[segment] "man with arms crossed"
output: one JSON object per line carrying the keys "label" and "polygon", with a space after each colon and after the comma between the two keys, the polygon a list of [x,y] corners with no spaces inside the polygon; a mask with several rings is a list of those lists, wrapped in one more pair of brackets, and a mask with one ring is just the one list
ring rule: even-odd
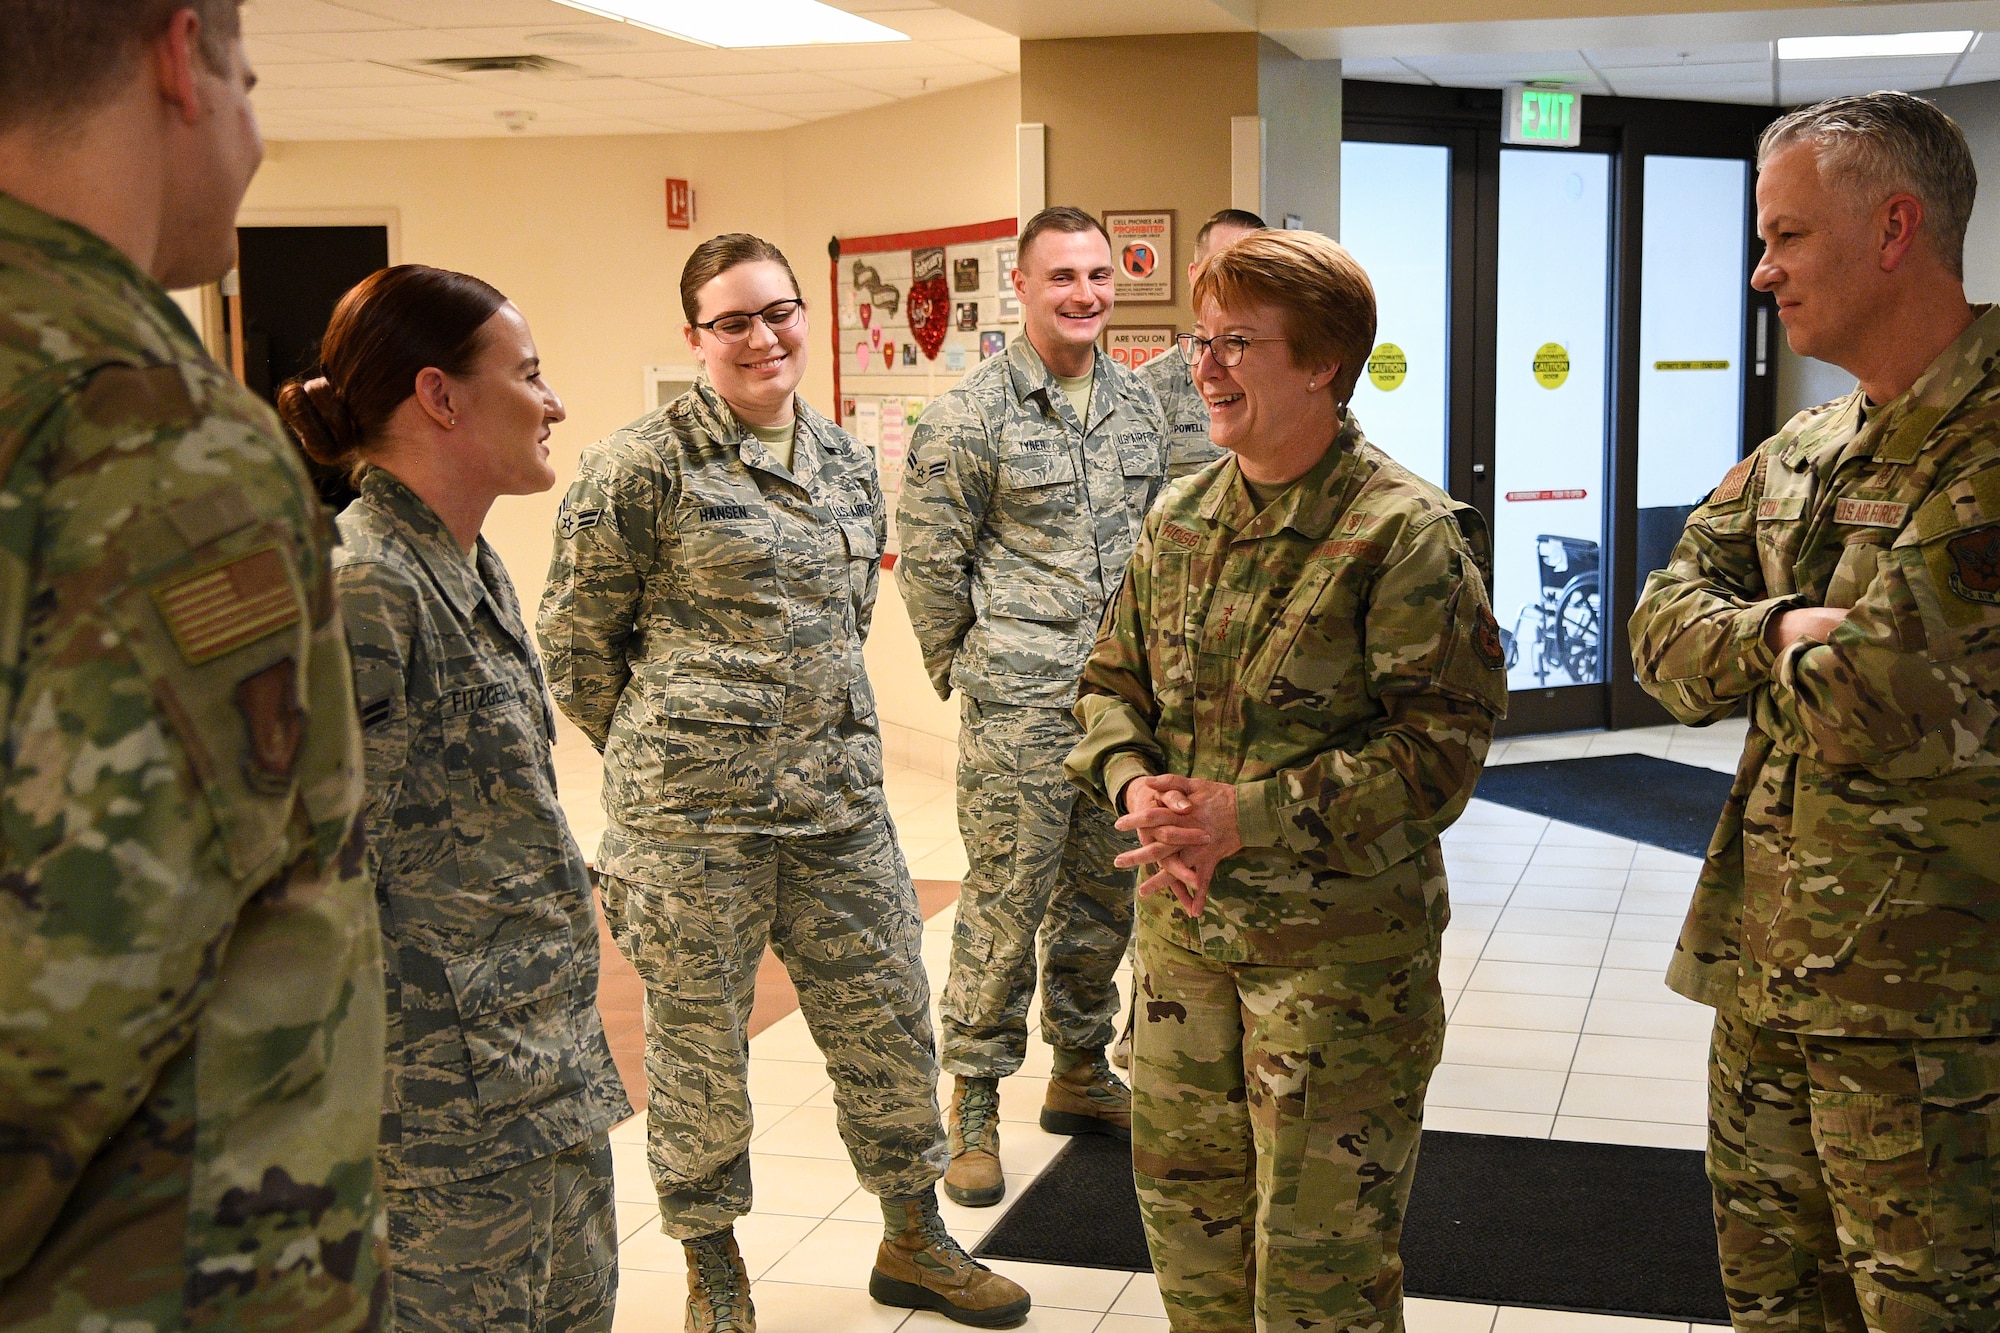
{"label": "man with arms crossed", "polygon": [[[1139,368],[1139,377],[1154,391],[1162,406],[1169,453],[1169,480],[1185,476],[1224,456],[1225,451],[1211,441],[1209,410],[1195,384],[1192,369],[1177,346]],[[1213,215],[1197,232],[1194,258],[1188,269],[1190,288],[1201,264],[1215,252],[1266,226],[1262,218],[1246,209],[1226,208]]]}
{"label": "man with arms crossed", "polygon": [[962,695],[957,811],[971,865],[962,888],[948,977],[941,1000],[943,1069],[957,1077],[949,1115],[952,1158],[943,1189],[961,1205],[990,1206],[1004,1195],[997,1129],[997,1082],[1024,1063],[1039,931],[1044,1035],[1057,1049],[1040,1123],[1050,1132],[1130,1135],[1130,1093],[1104,1060],[1118,1011],[1114,975],[1131,935],[1134,879],[1113,864],[1126,842],[1110,813],[1084,802],[1062,776],[1062,762],[1081,734],[1069,712],[1105,606],[1116,591],[1143,517],[1165,480],[1165,447],[1155,395],[1095,346],[1113,306],[1110,241],[1094,217],[1070,207],[1043,209],[1022,228],[1013,280],[1023,311],[1023,335],[927,408],[912,442],[897,515],[903,551],[895,571],[933,683],[941,696]]}
{"label": "man with arms crossed", "polygon": [[383,984],[378,921],[355,830],[362,769],[350,666],[330,578],[331,532],[300,460],[271,411],[214,363],[165,291],[217,280],[235,263],[234,214],[262,155],[234,0],[0,0],[0,663],[0,1165],[0,1328],[43,1330],[351,1330],[377,1327],[386,1292],[383,1221],[374,1168],[383,1074]]}
{"label": "man with arms crossed", "polygon": [[1759,144],[1758,225],[1767,247],[1752,284],[1775,295],[1792,349],[1855,373],[1855,392],[1798,416],[1728,474],[1692,516],[1667,568],[1652,574],[1630,626],[1641,681],[1684,723],[1707,723],[1743,704],[1751,721],[1745,753],[1667,977],[1671,987],[1717,1009],[1711,1052],[1709,1150],[1724,1286],[1737,1329],[1921,1331],[2000,1329],[1994,1183],[2000,1168],[2000,624],[2000,310],[1965,303],[1961,247],[1976,188],[1973,163],[1959,127],[1927,102],[1898,92],[1826,101],[1776,121]]}

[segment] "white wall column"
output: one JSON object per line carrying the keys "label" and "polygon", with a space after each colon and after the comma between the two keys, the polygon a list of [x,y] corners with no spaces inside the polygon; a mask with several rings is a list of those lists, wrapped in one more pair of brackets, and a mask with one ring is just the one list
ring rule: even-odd
{"label": "white wall column", "polygon": [[1262,215],[1272,227],[1295,225],[1338,238],[1340,211],[1341,61],[1304,59],[1266,37],[1259,46],[1259,112],[1264,123],[1262,161]]}

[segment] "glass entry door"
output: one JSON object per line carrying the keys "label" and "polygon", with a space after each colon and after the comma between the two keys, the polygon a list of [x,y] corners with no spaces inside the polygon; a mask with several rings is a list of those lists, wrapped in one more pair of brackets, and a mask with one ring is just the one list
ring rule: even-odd
{"label": "glass entry door", "polygon": [[1507,149],[1500,153],[1494,456],[1493,468],[1495,575],[1493,602],[1508,651],[1510,687],[1515,690],[1597,684],[1603,679],[1603,520],[1608,426],[1611,154]]}

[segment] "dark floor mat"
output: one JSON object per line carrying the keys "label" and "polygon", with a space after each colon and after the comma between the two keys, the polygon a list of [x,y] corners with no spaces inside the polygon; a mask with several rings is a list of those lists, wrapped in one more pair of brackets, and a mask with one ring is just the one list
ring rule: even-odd
{"label": "dark floor mat", "polygon": [[[1432,1131],[1426,1133],[1402,1243],[1408,1294],[1476,1302],[1726,1324],[1708,1191],[1700,1152]],[[1125,1144],[1103,1138],[1080,1138],[1067,1145],[975,1251],[981,1257],[1138,1271],[1150,1270]]]}
{"label": "dark floor mat", "polygon": [[1704,856],[1733,781],[1728,774],[1645,755],[1629,754],[1492,766],[1484,770],[1475,795],[1482,799],[1696,857]]}

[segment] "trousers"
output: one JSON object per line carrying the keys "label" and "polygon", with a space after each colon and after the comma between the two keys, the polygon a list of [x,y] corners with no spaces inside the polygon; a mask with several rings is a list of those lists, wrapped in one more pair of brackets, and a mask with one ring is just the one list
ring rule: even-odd
{"label": "trousers", "polygon": [[1796,1330],[1801,1333],[1990,1333],[2000,1329],[2000,1036],[1917,1040],[1815,1037],[1765,1028],[1719,1011],[1710,1048],[1708,1173],[1712,1184],[1723,1282],[1734,1326],[1740,1330]]}
{"label": "trousers", "polygon": [[970,866],[961,888],[949,968],[940,1006],[944,1071],[957,1075],[996,1078],[1018,1071],[1026,1056],[1028,1007],[1041,971],[1043,1036],[1054,1047],[1083,1051],[1101,1050],[1115,1037],[1119,1006],[1115,977],[1131,940],[1135,877],[1113,863],[1131,841],[1114,827],[1116,816],[1088,801],[1063,777],[1062,762],[1082,734],[1067,709],[1000,705],[963,696],[957,791],[959,824]]}
{"label": "trousers", "polygon": [[1132,1050],[1133,1160],[1141,1212],[1164,1303],[1174,1333],[1357,1331],[1397,1333],[1403,1328],[1400,1235],[1418,1156],[1425,1091],[1443,1045],[1444,1013],[1433,967],[1423,970],[1429,984],[1407,990],[1408,959],[1302,967],[1216,962],[1140,928],[1137,951],[1139,1014]]}
{"label": "trousers", "polygon": [[937,1064],[915,893],[886,812],[853,830],[813,835],[690,834],[620,863],[626,877],[602,876],[600,886],[615,939],[646,984],[645,1017],[649,1160],[666,1234],[685,1240],[725,1228],[752,1208],[749,1146],[754,1127],[748,1089],[748,1036],[757,969],[767,942],[785,965],[833,1083],[837,1128],[863,1187],[881,1197],[905,1197],[931,1188],[950,1161],[936,1096]]}

